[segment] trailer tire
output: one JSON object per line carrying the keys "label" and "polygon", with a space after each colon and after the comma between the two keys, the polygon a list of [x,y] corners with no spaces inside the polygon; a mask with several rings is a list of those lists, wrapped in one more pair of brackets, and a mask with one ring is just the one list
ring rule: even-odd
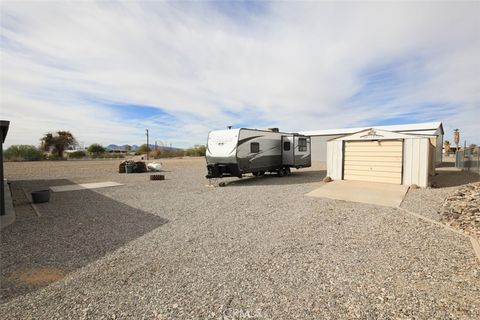
{"label": "trailer tire", "polygon": [[278,177],[284,177],[285,175],[285,173],[284,168],[280,168],[282,169],[278,169],[277,172]]}
{"label": "trailer tire", "polygon": [[260,172],[252,172],[252,175],[256,177],[260,176]]}

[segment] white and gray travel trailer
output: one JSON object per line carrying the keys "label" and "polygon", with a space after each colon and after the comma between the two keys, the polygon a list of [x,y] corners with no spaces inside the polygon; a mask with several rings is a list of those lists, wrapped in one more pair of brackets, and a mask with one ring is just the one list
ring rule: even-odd
{"label": "white and gray travel trailer", "polygon": [[311,156],[310,137],[294,133],[279,132],[276,128],[265,130],[241,128],[239,129],[232,129],[212,131],[209,134],[207,144],[206,157],[208,174],[206,178],[216,178],[228,176],[233,176],[242,177],[243,174],[250,173],[256,176],[262,175],[266,172],[275,172],[280,176],[289,175],[291,167],[298,168],[311,167]]}

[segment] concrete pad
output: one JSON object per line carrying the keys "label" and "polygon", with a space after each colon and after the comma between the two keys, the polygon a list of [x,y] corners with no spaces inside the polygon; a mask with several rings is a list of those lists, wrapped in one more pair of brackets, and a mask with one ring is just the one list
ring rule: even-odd
{"label": "concrete pad", "polygon": [[96,183],[76,184],[71,185],[53,186],[49,188],[54,192],[61,192],[72,191],[88,189],[92,189],[108,187],[120,186],[124,184],[114,182],[100,182]]}
{"label": "concrete pad", "polygon": [[371,204],[392,207],[398,207],[401,203],[410,186],[381,183],[358,181],[339,180],[324,184],[321,187],[306,194],[308,196],[325,198]]}

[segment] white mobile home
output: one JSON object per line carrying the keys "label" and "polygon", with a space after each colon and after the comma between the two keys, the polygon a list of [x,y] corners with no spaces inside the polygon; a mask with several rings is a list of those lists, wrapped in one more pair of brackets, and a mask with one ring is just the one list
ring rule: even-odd
{"label": "white mobile home", "polygon": [[[431,122],[427,123],[422,123],[398,125],[380,126],[375,126],[376,129],[412,135],[426,136],[430,136],[431,142],[435,147],[436,150],[434,160],[435,164],[438,164],[442,162],[443,135],[444,135],[443,126],[441,122]],[[331,129],[300,132],[304,135],[311,137],[312,157],[312,161],[317,162],[325,162],[327,159],[327,142],[332,139],[341,137],[345,135],[368,129],[371,127],[362,127],[358,128]]]}
{"label": "white mobile home", "polygon": [[333,139],[327,142],[327,175],[334,180],[356,180],[408,185],[415,184],[421,187],[428,187],[429,176],[435,174],[435,161],[436,148],[432,141],[435,136],[399,133],[373,128],[369,128],[356,133]]}

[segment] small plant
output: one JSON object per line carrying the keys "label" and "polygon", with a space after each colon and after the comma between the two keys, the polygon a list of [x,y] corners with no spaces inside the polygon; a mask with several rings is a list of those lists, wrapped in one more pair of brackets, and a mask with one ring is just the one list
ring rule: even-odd
{"label": "small plant", "polygon": [[5,159],[11,161],[35,161],[42,160],[44,157],[43,153],[34,146],[30,145],[13,145],[4,151],[4,155]]}

